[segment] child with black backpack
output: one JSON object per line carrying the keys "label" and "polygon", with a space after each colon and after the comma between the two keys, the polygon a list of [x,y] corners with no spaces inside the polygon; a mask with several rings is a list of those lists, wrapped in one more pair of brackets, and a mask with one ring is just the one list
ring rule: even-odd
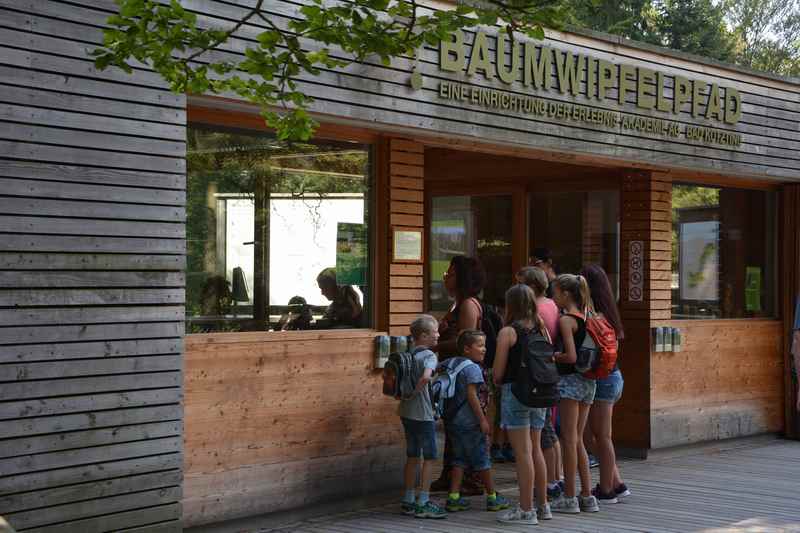
{"label": "child with black backpack", "polygon": [[[410,394],[405,395],[401,399],[398,411],[403,425],[407,447],[407,460],[404,471],[404,479],[405,493],[401,505],[404,514],[413,515],[418,518],[446,518],[446,512],[430,500],[429,494],[433,468],[437,457],[435,419],[429,388],[429,384],[438,363],[436,355],[430,348],[436,345],[439,337],[437,320],[429,315],[421,315],[412,322],[410,329],[414,340],[413,360],[410,370],[416,384]],[[423,455],[420,493],[415,500],[415,484],[421,453]]]}
{"label": "child with black backpack", "polygon": [[452,455],[450,489],[445,509],[450,512],[462,511],[470,508],[470,502],[460,494],[465,468],[469,468],[478,475],[486,491],[486,511],[499,511],[509,507],[507,500],[495,491],[488,448],[488,438],[491,428],[479,400],[479,388],[485,385],[482,370],[480,366],[486,354],[486,335],[481,330],[469,329],[461,332],[457,339],[457,348],[460,355],[449,359],[442,364],[445,371],[454,377],[454,388],[452,396],[445,401],[442,416],[451,446]]}
{"label": "child with black backpack", "polygon": [[[538,314],[533,291],[524,284],[516,284],[506,292],[506,326],[499,332],[493,371],[493,378],[496,385],[502,385],[501,402],[501,428],[506,429],[516,456],[516,466],[520,496],[519,505],[514,509],[498,515],[498,521],[503,523],[527,525],[537,525],[539,519],[552,519],[547,497],[547,471],[541,447],[541,431],[544,426],[547,408],[555,404],[557,400],[558,375],[553,358],[554,349],[546,329]],[[534,510],[534,483],[539,506]]]}

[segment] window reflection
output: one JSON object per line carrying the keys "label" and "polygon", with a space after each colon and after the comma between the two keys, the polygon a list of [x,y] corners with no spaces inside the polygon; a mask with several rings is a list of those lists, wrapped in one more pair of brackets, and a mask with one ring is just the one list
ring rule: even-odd
{"label": "window reflection", "polygon": [[368,294],[368,204],[370,165],[370,147],[358,143],[327,141],[287,144],[263,133],[189,126],[187,160],[187,331],[294,330],[368,326],[364,309]]}

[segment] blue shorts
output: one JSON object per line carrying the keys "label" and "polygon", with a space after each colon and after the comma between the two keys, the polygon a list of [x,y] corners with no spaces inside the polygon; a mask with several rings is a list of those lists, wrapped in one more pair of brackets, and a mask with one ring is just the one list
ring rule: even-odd
{"label": "blue shorts", "polygon": [[587,404],[592,404],[595,396],[596,388],[596,380],[585,378],[578,373],[561,376],[559,383],[559,391],[561,399],[568,399]]}
{"label": "blue shorts", "polygon": [[595,400],[604,402],[615,403],[621,398],[624,385],[624,381],[621,372],[617,369],[606,378],[597,380]]}
{"label": "blue shorts", "polygon": [[531,428],[529,429],[540,430],[544,427],[547,408],[534,408],[526,406],[517,400],[512,391],[512,384],[506,383],[502,385],[501,402],[501,428],[509,430]]}
{"label": "blue shorts", "polygon": [[401,418],[405,433],[407,448],[407,457],[412,458],[419,458],[420,452],[425,460],[435,460],[437,455],[435,421],[423,421]]}
{"label": "blue shorts", "polygon": [[463,468],[470,468],[475,471],[482,471],[491,468],[491,463],[488,451],[487,436],[481,432],[480,428],[473,428],[454,426],[446,426],[447,435],[451,446],[452,454],[452,466]]}

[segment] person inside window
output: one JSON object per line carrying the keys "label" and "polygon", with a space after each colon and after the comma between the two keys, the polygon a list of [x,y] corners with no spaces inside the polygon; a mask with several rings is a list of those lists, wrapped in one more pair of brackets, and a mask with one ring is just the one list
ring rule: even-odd
{"label": "person inside window", "polygon": [[305,299],[300,296],[294,296],[289,300],[286,313],[281,316],[276,329],[280,331],[285,331],[306,330],[311,328],[311,324],[313,319],[310,308]]}
{"label": "person inside window", "polygon": [[553,297],[554,285],[557,275],[554,266],[551,253],[548,248],[541,247],[534,249],[532,257],[530,259],[530,265],[542,269],[545,273],[548,280],[548,286],[546,290],[545,296],[551,300]]}
{"label": "person inside window", "polygon": [[331,302],[322,318],[316,322],[316,329],[349,328],[362,328],[362,306],[360,296],[351,285],[339,286],[336,277],[336,270],[332,268],[325,268],[317,277],[317,283],[322,294]]}

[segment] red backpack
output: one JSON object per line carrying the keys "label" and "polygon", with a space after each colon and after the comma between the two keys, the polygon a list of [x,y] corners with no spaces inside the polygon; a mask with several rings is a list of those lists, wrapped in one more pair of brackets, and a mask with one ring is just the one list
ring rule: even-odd
{"label": "red backpack", "polygon": [[585,317],[587,336],[590,336],[596,346],[597,354],[589,369],[581,374],[588,379],[603,379],[609,376],[615,370],[618,354],[618,342],[615,330],[605,318],[590,312]]}

